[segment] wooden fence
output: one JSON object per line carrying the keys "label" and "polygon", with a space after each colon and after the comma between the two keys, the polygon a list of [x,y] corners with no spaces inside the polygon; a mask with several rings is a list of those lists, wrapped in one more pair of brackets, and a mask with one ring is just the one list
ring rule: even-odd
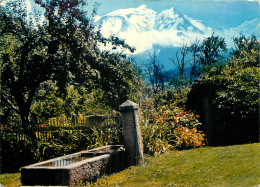
{"label": "wooden fence", "polygon": [[31,125],[27,130],[22,128],[21,124],[17,124],[12,126],[0,126],[0,138],[4,138],[8,137],[13,139],[13,141],[20,141],[28,139],[27,133],[28,135],[28,130],[33,133],[34,133],[37,139],[41,141],[48,141],[54,138],[56,132],[60,130],[75,131],[87,133],[89,131],[93,128],[98,129],[102,129],[105,136],[108,136],[111,128],[122,128],[119,120],[119,116],[112,116],[108,117],[100,116],[76,116],[78,117],[73,117],[69,119],[61,117],[62,118],[50,118],[47,123],[42,123]]}

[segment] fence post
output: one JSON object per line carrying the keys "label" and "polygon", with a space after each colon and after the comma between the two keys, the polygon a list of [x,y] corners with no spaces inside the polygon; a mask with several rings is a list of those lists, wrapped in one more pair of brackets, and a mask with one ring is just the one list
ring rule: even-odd
{"label": "fence post", "polygon": [[129,100],[127,100],[127,101],[120,105],[119,108],[122,118],[123,133],[124,139],[124,144],[126,149],[127,155],[127,159],[130,163],[128,164],[135,165],[136,165],[143,161],[143,148],[142,139],[139,120],[138,111],[138,105],[135,103]]}

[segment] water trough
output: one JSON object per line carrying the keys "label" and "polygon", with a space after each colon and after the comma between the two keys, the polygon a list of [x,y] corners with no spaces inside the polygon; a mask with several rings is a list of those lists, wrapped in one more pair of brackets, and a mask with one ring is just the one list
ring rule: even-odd
{"label": "water trough", "polygon": [[125,159],[125,148],[121,145],[114,145],[110,146],[105,146],[98,148],[80,152],[56,158],[34,164],[27,166],[22,168],[21,173],[21,180],[23,185],[45,185],[74,186],[81,183],[95,181],[99,177],[104,174],[108,174],[116,172],[123,170],[126,166]]}

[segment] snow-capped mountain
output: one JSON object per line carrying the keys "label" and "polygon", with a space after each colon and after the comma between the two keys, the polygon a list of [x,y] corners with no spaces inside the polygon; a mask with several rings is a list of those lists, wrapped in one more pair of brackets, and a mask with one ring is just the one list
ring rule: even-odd
{"label": "snow-capped mountain", "polygon": [[138,32],[150,30],[154,27],[156,15],[157,13],[151,9],[147,9],[145,5],[143,5],[137,8],[121,9],[120,9],[103,16],[96,20],[96,24],[101,25],[101,29],[107,29],[115,33],[119,31],[122,32],[128,31],[132,31],[133,30]]}
{"label": "snow-capped mountain", "polygon": [[254,33],[255,35],[259,37],[260,35],[260,22],[259,18],[256,18],[249,21],[246,21],[240,25],[232,29],[234,33],[235,32],[240,33],[246,35],[250,35]]}
{"label": "snow-capped mountain", "polygon": [[150,9],[145,7],[147,6],[143,5],[137,8],[120,9],[103,16],[96,19],[96,24],[101,25],[101,29],[109,30],[114,33],[120,32],[133,31],[140,32],[144,31],[159,30],[159,31],[164,30],[170,30],[183,31],[183,32],[187,31],[191,31],[201,33],[205,32],[200,28],[206,29],[206,26],[199,28],[194,25],[202,25],[201,21],[197,21],[184,15],[177,10],[173,8],[165,10],[160,13],[158,13]]}
{"label": "snow-capped mountain", "polygon": [[194,23],[193,25],[188,17],[184,15],[180,12],[173,8],[170,8],[172,9],[162,11],[156,18],[155,25],[155,29],[160,30],[170,30],[187,31],[191,31],[201,33],[203,33],[203,31],[198,28],[194,25],[197,24],[195,20],[193,20]]}
{"label": "snow-capped mountain", "polygon": [[153,45],[172,46],[180,46],[184,43],[191,43],[197,38],[201,38],[212,29],[204,25],[202,21],[198,21],[183,14],[179,11],[172,7],[159,13],[147,8],[144,4],[138,8],[120,9],[95,19],[95,23],[100,27],[101,33],[105,36],[110,36],[111,34],[115,34],[124,39],[125,39],[128,44],[136,47],[137,50],[136,53],[142,52],[152,48]]}
{"label": "snow-capped mountain", "polygon": [[169,58],[176,53],[177,47],[181,47],[185,44],[189,45],[193,43],[197,40],[202,42],[204,38],[211,36],[214,31],[214,34],[225,38],[228,47],[233,47],[234,43],[232,38],[241,34],[248,36],[254,33],[259,38],[260,23],[258,18],[245,22],[234,28],[229,28],[217,29],[208,27],[203,21],[197,20],[181,13],[173,7],[169,9],[159,12],[149,9],[144,5],[137,8],[121,9],[112,12],[103,16],[96,17],[95,22],[100,29],[102,34],[107,37],[114,33],[126,41],[126,43],[136,48],[136,50],[133,56],[140,64],[149,59],[147,51],[151,52],[154,50],[158,52],[157,54],[158,60],[162,62],[164,66],[168,69],[174,68]]}
{"label": "snow-capped mountain", "polygon": [[253,33],[259,40],[260,36],[260,22],[259,18],[254,18],[254,19],[246,21],[236,27],[232,28],[220,29],[215,31],[215,34],[220,36],[224,38],[226,42],[228,47],[233,47],[234,44],[233,39],[235,37],[239,37],[241,34],[247,36],[245,37],[250,37]]}

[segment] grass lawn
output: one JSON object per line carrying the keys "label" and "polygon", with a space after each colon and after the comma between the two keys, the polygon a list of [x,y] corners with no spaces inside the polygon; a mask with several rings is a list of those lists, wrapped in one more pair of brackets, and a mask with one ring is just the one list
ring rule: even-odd
{"label": "grass lawn", "polygon": [[19,173],[7,173],[5,174],[0,174],[0,184],[4,186],[11,186],[16,187],[21,185],[21,180],[20,182],[21,174]]}
{"label": "grass lawn", "polygon": [[90,185],[97,186],[163,186],[168,185],[175,186],[255,186],[260,185],[260,143],[256,144],[239,145],[223,147],[209,147],[189,150],[181,151],[174,151],[167,154],[156,157],[146,158],[145,163],[136,167],[131,167],[119,173],[109,176],[105,176],[101,178],[95,183]]}
{"label": "grass lawn", "polygon": [[[175,151],[155,157],[146,157],[144,164],[137,166],[133,166],[123,171],[113,175],[100,178],[96,183],[88,184],[86,186],[163,186],[167,185],[178,186],[255,186],[260,185],[260,143],[255,144],[238,145],[223,147],[208,147],[196,149],[180,151]],[[0,174],[0,183],[4,186],[20,186],[20,173],[14,174]]]}

